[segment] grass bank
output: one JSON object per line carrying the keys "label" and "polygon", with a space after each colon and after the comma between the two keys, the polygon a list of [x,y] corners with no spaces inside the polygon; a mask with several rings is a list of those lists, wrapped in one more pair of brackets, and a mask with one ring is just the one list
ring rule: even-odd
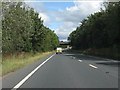
{"label": "grass bank", "polygon": [[8,74],[8,73],[16,71],[16,70],[21,68],[36,61],[37,61],[46,56],[53,53],[54,52],[47,52],[43,53],[35,53],[37,54],[29,53],[21,53],[17,55],[16,54],[14,55],[8,55],[5,57],[6,56],[2,57],[2,76]]}
{"label": "grass bank", "polygon": [[0,76],[2,76],[2,62],[0,62]]}
{"label": "grass bank", "polygon": [[105,58],[113,59],[120,60],[120,51],[118,49],[112,48],[99,48],[101,49],[89,48],[91,49],[79,50],[71,50],[73,51],[84,54],[88,55],[97,56]]}

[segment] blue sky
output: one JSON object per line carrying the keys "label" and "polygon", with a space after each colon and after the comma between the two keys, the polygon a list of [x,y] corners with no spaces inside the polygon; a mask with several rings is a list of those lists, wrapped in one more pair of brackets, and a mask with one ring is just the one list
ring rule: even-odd
{"label": "blue sky", "polygon": [[75,0],[77,1],[65,2],[49,2],[51,1],[47,2],[43,2],[45,1],[40,2],[37,0],[36,1],[34,0],[34,2],[30,1],[32,2],[26,2],[29,6],[33,8],[39,13],[39,17],[43,17],[42,18],[44,21],[44,25],[55,31],[55,32],[59,37],[60,40],[66,41],[67,39],[67,38],[72,31],[76,29],[77,26],[79,26],[81,21],[89,15],[95,12],[96,12],[100,11],[101,5],[104,2],[102,1],[93,1],[88,2],[84,1],[85,2],[81,1],[82,2]]}
{"label": "blue sky", "polygon": [[[47,11],[52,12],[57,12],[59,10],[63,10],[67,8],[65,7],[70,7],[74,5],[74,3],[72,2],[44,2],[44,6]],[[54,19],[54,16],[50,16],[51,20],[52,19],[55,21],[51,22],[50,25],[47,26],[52,29],[56,29],[57,27],[61,25],[61,22],[59,22],[55,20]]]}
{"label": "blue sky", "polygon": [[45,6],[48,10],[51,10],[58,11],[58,9],[62,9],[62,10],[66,8],[66,7],[70,7],[74,5],[74,3],[72,2],[47,2],[46,1]]}

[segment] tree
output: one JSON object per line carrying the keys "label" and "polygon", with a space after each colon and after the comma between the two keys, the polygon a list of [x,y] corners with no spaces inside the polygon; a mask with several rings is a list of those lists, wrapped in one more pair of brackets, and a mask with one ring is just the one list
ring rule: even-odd
{"label": "tree", "polygon": [[112,2],[108,3],[105,3],[106,8],[105,10],[101,10],[101,12],[99,12],[92,14],[87,17],[87,19],[85,19],[81,22],[82,24],[81,26],[77,27],[75,31],[72,32],[69,36],[69,40],[71,41],[71,45],[77,49],[80,49],[97,48],[114,47],[116,44],[116,46],[120,46],[120,33],[119,28],[120,18],[119,14],[120,16],[120,2]]}
{"label": "tree", "polygon": [[3,2],[3,11],[2,28],[2,36],[3,34],[2,40],[3,44],[2,48],[3,50],[3,54],[9,53],[24,52],[40,52],[53,50],[58,44],[58,38],[56,34],[51,30],[43,25],[43,20],[40,20],[42,19],[37,16],[39,15],[38,13],[34,11],[34,9],[27,6],[24,3],[20,2],[15,2],[5,3]]}

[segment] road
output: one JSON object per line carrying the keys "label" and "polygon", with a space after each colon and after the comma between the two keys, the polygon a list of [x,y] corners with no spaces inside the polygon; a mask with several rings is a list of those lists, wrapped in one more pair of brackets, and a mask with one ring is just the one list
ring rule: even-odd
{"label": "road", "polygon": [[[12,88],[18,85],[18,88],[118,88],[118,79],[119,81],[118,72],[118,62],[116,61],[99,58],[76,53],[65,52],[62,54],[54,54],[51,58],[50,55],[37,62],[27,66],[13,73],[11,73],[3,77],[2,82],[3,89],[4,88]],[[35,68],[40,65],[42,65],[37,69]],[[29,75],[32,71],[34,71],[30,76],[27,75]],[[48,58],[49,58],[45,63],[44,61]],[[24,79],[28,76],[26,80]],[[19,82],[22,81],[23,79],[23,82]],[[19,84],[22,83],[21,85]],[[35,70],[36,69],[36,71],[33,70]]]}

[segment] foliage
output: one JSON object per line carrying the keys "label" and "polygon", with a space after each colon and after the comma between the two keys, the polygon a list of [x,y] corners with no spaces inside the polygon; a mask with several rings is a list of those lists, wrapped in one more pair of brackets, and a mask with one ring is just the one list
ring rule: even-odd
{"label": "foliage", "polygon": [[71,46],[72,44],[73,48],[77,49],[81,49],[98,48],[105,48],[110,47],[116,49],[116,51],[120,50],[120,31],[119,27],[120,21],[120,2],[111,2],[107,3],[104,3],[106,9],[104,10],[99,11],[101,12],[97,12],[93,14],[92,14],[85,19],[81,22],[82,24],[81,26],[77,27],[75,31],[74,31],[70,34],[68,39],[71,41]]}
{"label": "foliage", "polygon": [[57,47],[58,43],[58,38],[56,34],[51,30],[43,25],[43,21],[37,16],[40,15],[31,8],[25,5],[24,3],[20,2],[2,2],[2,21],[2,46],[3,54],[9,53],[24,52],[41,52],[48,51],[52,50]]}

